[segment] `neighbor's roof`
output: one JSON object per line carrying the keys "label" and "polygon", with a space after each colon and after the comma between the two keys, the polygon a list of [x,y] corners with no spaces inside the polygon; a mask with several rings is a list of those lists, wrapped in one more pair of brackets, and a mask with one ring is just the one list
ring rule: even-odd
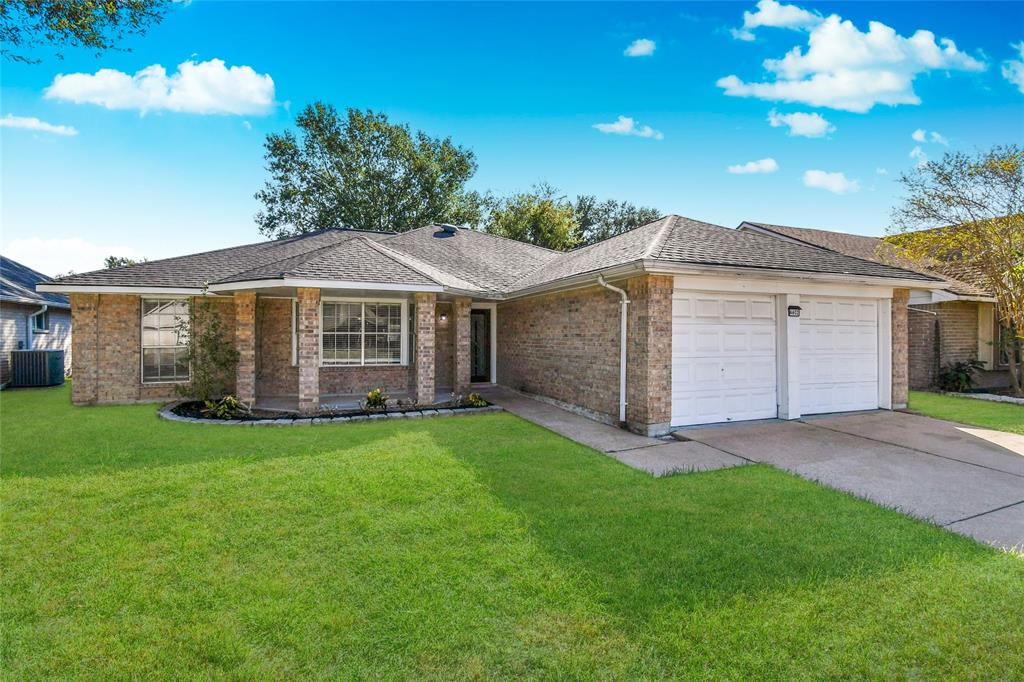
{"label": "neighbor's roof", "polygon": [[979,297],[992,297],[985,286],[983,276],[974,269],[964,264],[944,263],[936,263],[932,267],[925,269],[899,256],[898,251],[890,244],[881,238],[807,228],[801,228],[749,221],[745,220],[743,224],[754,226],[800,242],[855,257],[897,266],[927,274],[945,281],[949,292],[960,296]]}
{"label": "neighbor's roof", "polygon": [[51,278],[20,263],[6,257],[0,256],[0,301],[33,305],[47,305],[64,308],[70,307],[67,297],[59,294],[38,292],[34,289],[37,283],[51,281]]}
{"label": "neighbor's roof", "polygon": [[472,230],[430,225],[400,234],[342,230],[327,230],[290,238],[61,278],[61,285],[201,288],[206,285],[220,285],[216,289],[230,289],[232,284],[270,280],[315,280],[389,285],[428,286],[496,298],[550,285],[566,279],[621,266],[655,269],[680,264],[739,267],[753,270],[819,273],[933,282],[928,275],[750,232],[744,232],[672,215],[587,247],[563,253]]}

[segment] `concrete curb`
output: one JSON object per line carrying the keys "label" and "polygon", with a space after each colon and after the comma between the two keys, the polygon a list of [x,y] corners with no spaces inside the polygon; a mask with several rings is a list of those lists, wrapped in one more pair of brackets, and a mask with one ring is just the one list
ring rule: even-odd
{"label": "concrete curb", "polygon": [[311,426],[378,420],[393,420],[428,417],[469,415],[504,411],[502,407],[495,405],[454,409],[445,408],[416,410],[404,412],[385,412],[366,415],[309,417],[251,420],[223,420],[186,417],[175,414],[171,411],[188,400],[178,400],[167,404],[158,411],[159,418],[169,421],[186,423],[239,426]]}
{"label": "concrete curb", "polygon": [[942,395],[963,398],[1020,405],[1024,406],[1024,398],[1019,398],[1008,396],[984,393],[941,392]]}

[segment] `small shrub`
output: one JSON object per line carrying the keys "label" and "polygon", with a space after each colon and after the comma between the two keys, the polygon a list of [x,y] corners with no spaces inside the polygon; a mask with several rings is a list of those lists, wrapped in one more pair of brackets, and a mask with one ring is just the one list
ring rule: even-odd
{"label": "small shrub", "polygon": [[202,415],[208,418],[215,419],[231,419],[248,414],[248,409],[234,396],[229,395],[219,400],[204,400],[204,407],[201,411]]}
{"label": "small shrub", "polygon": [[974,383],[973,376],[975,372],[984,368],[984,364],[976,360],[948,363],[939,374],[937,380],[939,388],[944,391],[953,392],[963,392],[971,388]]}
{"label": "small shrub", "polygon": [[367,393],[365,401],[365,407],[368,409],[380,409],[385,408],[389,397],[382,388],[375,388]]}
{"label": "small shrub", "polygon": [[478,393],[474,392],[468,395],[464,403],[473,407],[483,407],[487,405],[487,401]]}

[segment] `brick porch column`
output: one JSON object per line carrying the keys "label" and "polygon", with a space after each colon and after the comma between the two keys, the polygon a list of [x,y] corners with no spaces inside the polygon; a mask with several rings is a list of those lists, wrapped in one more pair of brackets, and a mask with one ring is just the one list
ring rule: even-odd
{"label": "brick porch column", "polygon": [[297,288],[298,310],[298,337],[297,341],[299,374],[298,399],[300,412],[308,413],[316,411],[319,407],[320,329],[320,288]]}
{"label": "brick porch column", "polygon": [[416,374],[416,399],[418,403],[425,405],[435,403],[435,313],[436,295],[432,293],[415,293],[416,315],[416,346],[415,350]]}
{"label": "brick porch column", "polygon": [[461,394],[468,391],[471,383],[470,333],[471,311],[471,299],[467,297],[455,298],[454,307],[455,340],[454,345],[454,392]]}
{"label": "brick porch column", "polygon": [[901,409],[907,407],[909,378],[908,341],[908,307],[910,291],[906,289],[895,289],[893,292],[891,316],[892,322],[892,409]]}
{"label": "brick porch column", "polygon": [[[627,332],[627,425],[630,430],[648,435],[666,433],[671,420],[672,309],[673,276],[646,275],[629,279],[624,286],[629,297]],[[605,324],[614,324],[618,338],[618,315]]]}
{"label": "brick porch column", "polygon": [[256,395],[255,383],[256,367],[256,292],[236,292],[234,296],[235,314],[235,347],[239,354],[238,364],[236,370],[236,396],[239,401],[250,406],[255,403]]}

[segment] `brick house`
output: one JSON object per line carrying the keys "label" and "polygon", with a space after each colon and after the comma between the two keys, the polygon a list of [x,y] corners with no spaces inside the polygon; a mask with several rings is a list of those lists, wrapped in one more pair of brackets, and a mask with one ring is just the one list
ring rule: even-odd
{"label": "brick house", "polygon": [[245,402],[313,412],[378,386],[427,404],[449,391],[463,392],[478,384],[496,383],[566,405],[598,419],[652,435],[691,424],[903,406],[907,389],[907,300],[913,292],[943,286],[936,277],[821,249],[671,215],[602,242],[566,254],[448,225],[431,225],[400,234],[333,229],[285,239],[71,276],[38,289],[70,295],[75,327],[73,401],[78,404],[167,400],[190,372],[173,320],[187,314],[189,298],[206,300],[218,308],[240,352],[234,393]]}
{"label": "brick house", "polygon": [[0,256],[0,386],[7,385],[11,378],[11,353],[20,350],[63,350],[65,354],[65,368],[70,370],[71,356],[71,316],[70,303],[66,297],[58,294],[36,292],[35,287],[38,282],[50,282],[50,278],[14,260]]}
{"label": "brick house", "polygon": [[[913,389],[934,388],[940,369],[950,363],[979,360],[985,368],[975,376],[976,385],[986,388],[1008,388],[1011,384],[1005,352],[1000,353],[999,336],[1002,332],[996,313],[996,298],[987,288],[982,277],[965,266],[941,263],[928,270],[915,269],[943,280],[943,288],[913,291],[908,306],[909,386]],[[763,234],[796,243],[819,247],[850,256],[883,263],[893,263],[901,261],[892,246],[879,238],[813,229],[774,225],[765,223],[743,222],[738,229]]]}

